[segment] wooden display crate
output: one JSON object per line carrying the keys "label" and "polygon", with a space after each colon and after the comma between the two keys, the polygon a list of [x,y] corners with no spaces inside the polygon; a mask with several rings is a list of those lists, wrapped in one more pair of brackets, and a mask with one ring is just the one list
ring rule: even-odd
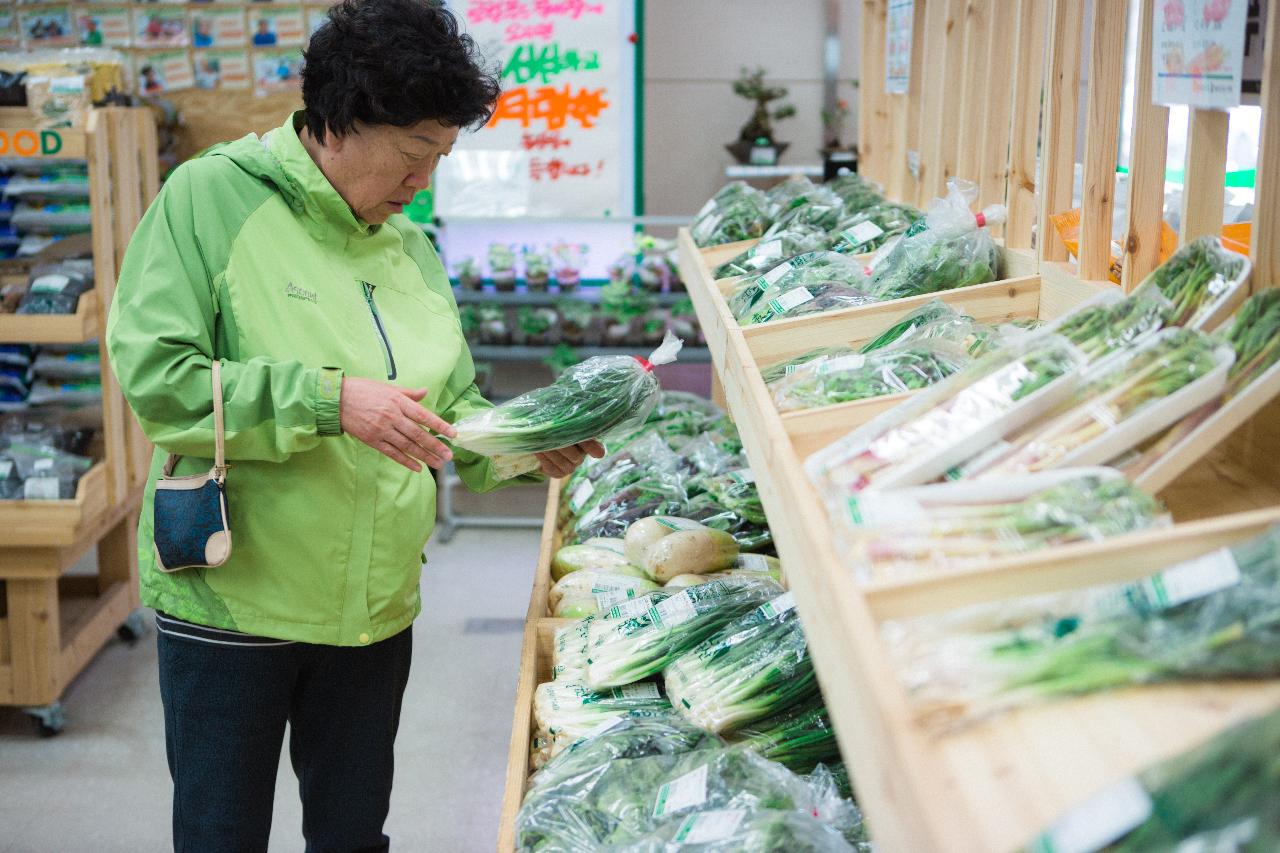
{"label": "wooden display crate", "polygon": [[30,315],[0,314],[0,343],[59,344],[78,344],[94,340],[98,335],[99,297],[96,289],[92,289],[80,296],[75,314],[59,315]]}
{"label": "wooden display crate", "polygon": [[[105,463],[99,462],[83,475],[78,483],[75,498],[68,500],[0,501],[0,548],[18,547],[67,546],[79,540],[85,531],[93,527],[105,514],[109,508]],[[6,554],[0,550],[0,560],[7,562]],[[0,567],[0,577],[4,577],[4,570]]]}

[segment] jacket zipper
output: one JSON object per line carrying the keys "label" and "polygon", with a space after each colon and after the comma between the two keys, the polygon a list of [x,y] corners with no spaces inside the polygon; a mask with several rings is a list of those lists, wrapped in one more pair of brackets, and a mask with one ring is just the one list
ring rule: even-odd
{"label": "jacket zipper", "polygon": [[396,380],[397,372],[391,346],[375,302],[373,294],[375,286],[367,282],[362,282],[366,302],[369,309],[374,327],[381,341],[386,365],[388,380]]}

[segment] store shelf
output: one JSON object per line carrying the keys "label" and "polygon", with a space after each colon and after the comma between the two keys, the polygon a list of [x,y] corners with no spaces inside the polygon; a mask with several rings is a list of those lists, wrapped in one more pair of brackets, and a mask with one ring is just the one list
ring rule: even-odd
{"label": "store shelf", "polygon": [[[480,304],[506,306],[516,306],[553,307],[564,300],[574,300],[598,304],[601,300],[600,288],[596,287],[581,288],[564,293],[558,291],[544,292],[531,292],[524,290],[513,292],[500,292],[490,289],[479,291],[469,291],[454,287],[453,293],[458,304]],[[688,293],[680,292],[648,294],[655,297],[658,307],[670,307],[688,298]]]}
{"label": "store shelf", "polygon": [[109,509],[106,463],[99,462],[82,476],[77,486],[76,498],[69,500],[0,501],[0,548],[16,547],[69,546],[77,540],[85,529],[91,528]]}
{"label": "store shelf", "polygon": [[823,168],[821,164],[781,165],[773,166],[731,165],[725,167],[725,176],[730,179],[755,179],[784,178],[798,174],[813,178],[820,178],[823,174]]}
{"label": "store shelf", "polygon": [[[539,362],[551,356],[555,349],[555,346],[487,345],[476,345],[471,347],[471,354],[475,360],[501,361],[513,362],[524,361]],[[574,353],[582,359],[600,356],[619,355],[643,355],[653,348],[642,345],[638,345],[633,347],[573,347]],[[687,346],[681,350],[677,363],[707,363],[712,359],[707,348]]]}
{"label": "store shelf", "polygon": [[28,343],[33,344],[72,344],[88,342],[98,337],[99,309],[99,298],[97,289],[91,289],[79,297],[76,313],[67,315],[32,315],[0,314],[0,344]]}

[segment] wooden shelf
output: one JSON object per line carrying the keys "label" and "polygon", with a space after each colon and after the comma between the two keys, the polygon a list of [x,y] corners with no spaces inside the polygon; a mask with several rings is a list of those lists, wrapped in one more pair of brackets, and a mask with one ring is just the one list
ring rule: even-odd
{"label": "wooden shelf", "polygon": [[91,341],[98,337],[98,331],[100,304],[97,289],[91,289],[79,297],[76,313],[67,315],[32,315],[0,314],[0,344],[26,343],[31,344],[76,344]]}
{"label": "wooden shelf", "polygon": [[77,486],[76,498],[69,500],[36,500],[0,501],[0,548],[17,547],[64,547],[75,543],[85,529],[92,528],[106,513],[109,507],[106,464],[100,461],[82,476]]}

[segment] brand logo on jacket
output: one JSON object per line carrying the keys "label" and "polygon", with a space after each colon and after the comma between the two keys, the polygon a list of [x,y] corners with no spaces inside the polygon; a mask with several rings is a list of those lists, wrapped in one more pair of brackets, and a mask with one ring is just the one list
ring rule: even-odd
{"label": "brand logo on jacket", "polygon": [[286,296],[290,298],[297,299],[314,303],[318,302],[317,294],[313,291],[302,288],[297,286],[290,282],[285,289]]}

